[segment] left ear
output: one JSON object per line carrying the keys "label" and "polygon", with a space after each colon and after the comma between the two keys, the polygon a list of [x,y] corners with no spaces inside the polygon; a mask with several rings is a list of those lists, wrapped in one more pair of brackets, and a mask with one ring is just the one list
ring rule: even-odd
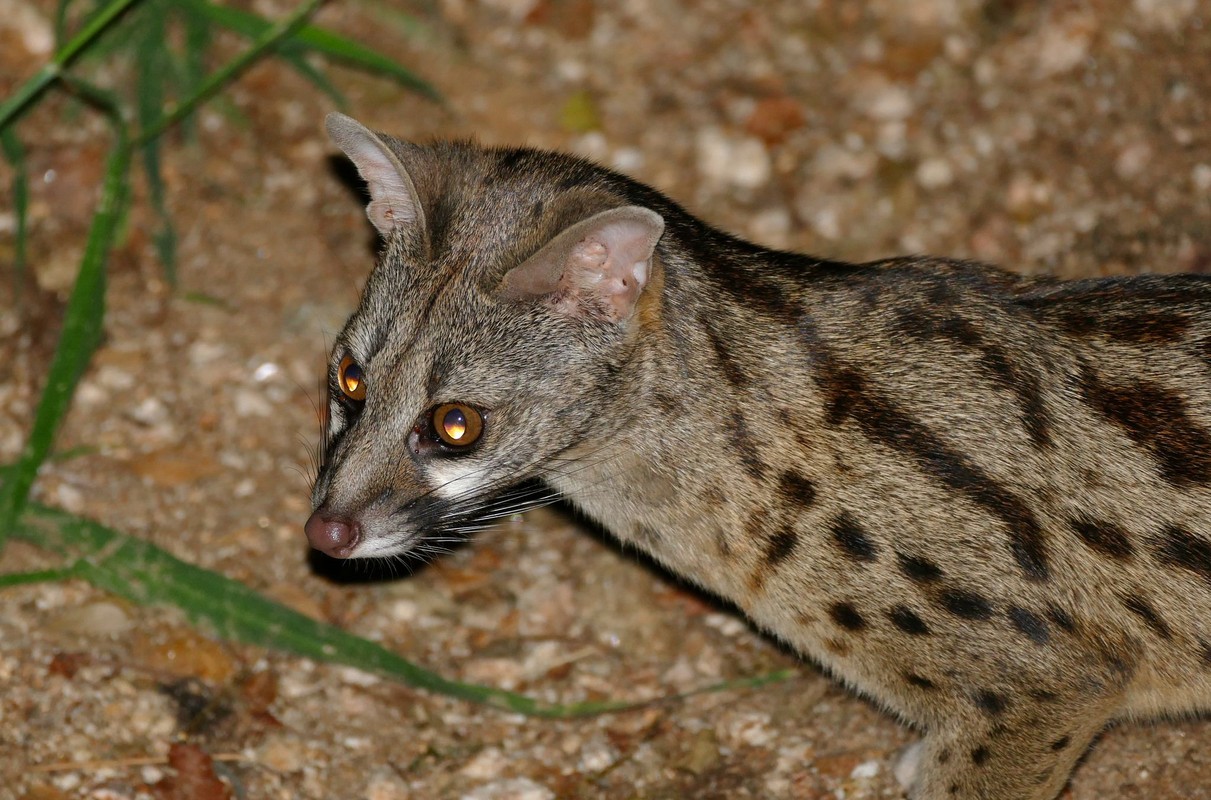
{"label": "left ear", "polygon": [[549,298],[560,313],[611,322],[621,322],[631,318],[640,294],[650,277],[654,249],[664,230],[664,219],[652,210],[637,206],[627,206],[598,213],[563,230],[527,260],[507,273],[498,290],[503,298],[515,300]]}

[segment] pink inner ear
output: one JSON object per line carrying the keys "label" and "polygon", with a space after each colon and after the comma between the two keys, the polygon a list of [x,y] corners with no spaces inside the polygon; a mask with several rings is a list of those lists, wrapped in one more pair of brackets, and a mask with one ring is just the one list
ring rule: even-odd
{"label": "pink inner ear", "polygon": [[613,322],[629,318],[650,274],[650,263],[655,245],[663,231],[663,222],[657,215],[645,209],[631,207],[605,213],[594,219],[602,224],[592,226],[586,236],[572,248],[559,288],[568,290],[579,299],[600,307]]}
{"label": "pink inner ear", "polygon": [[504,276],[500,288],[501,296],[513,300],[546,298],[553,301],[557,313],[621,322],[629,318],[651,273],[650,262],[656,245],[665,229],[663,219],[651,210],[634,205],[603,212],[568,227],[552,239],[536,253]]}

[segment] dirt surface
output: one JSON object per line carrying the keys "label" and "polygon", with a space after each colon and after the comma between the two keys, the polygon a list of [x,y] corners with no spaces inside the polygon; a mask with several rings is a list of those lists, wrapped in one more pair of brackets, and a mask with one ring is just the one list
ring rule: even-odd
{"label": "dirt surface", "polygon": [[[763,690],[706,695],[643,711],[578,721],[533,720],[426,694],[358,672],[213,640],[173,610],[136,608],[78,582],[33,585],[0,594],[0,799],[216,797],[227,789],[244,798],[847,798],[902,797],[892,769],[914,734],[719,608],[554,510],[514,519],[409,577],[366,566],[354,582],[312,567],[302,536],[317,393],[327,345],[352,307],[372,261],[373,233],[319,126],[331,103],[281,63],[258,65],[200,115],[195,142],[171,136],[164,165],[180,241],[180,289],[169,289],[154,258],[146,203],[139,203],[112,269],[105,343],[81,388],[57,449],[86,448],[43,469],[35,496],[152,541],[184,559],[223,572],[305,613],[374,639],[444,675],[521,690],[546,699],[647,698],[796,665],[801,677]],[[406,137],[473,136],[490,143],[527,143],[582,152],[656,185],[714,223],[761,242],[854,261],[919,251],[994,261],[1024,272],[1074,276],[1211,270],[1211,4],[1204,0],[991,0],[790,0],[757,4],[735,0],[442,0],[436,3],[332,0],[319,21],[407,62],[446,94],[446,110],[379,79],[339,68],[332,72],[355,117]],[[33,181],[31,275],[18,304],[6,273],[0,285],[0,462],[14,459],[26,434],[95,199],[109,134],[102,120],[56,99],[22,121]],[[1065,798],[1211,798],[1211,723],[1195,720],[1113,728],[1080,766]],[[44,62],[54,3],[0,0],[0,94]],[[12,261],[13,221],[7,174],[0,171],[0,264]],[[51,564],[32,546],[11,542],[0,557],[4,572]],[[277,0],[254,5],[273,15],[288,9]]]}

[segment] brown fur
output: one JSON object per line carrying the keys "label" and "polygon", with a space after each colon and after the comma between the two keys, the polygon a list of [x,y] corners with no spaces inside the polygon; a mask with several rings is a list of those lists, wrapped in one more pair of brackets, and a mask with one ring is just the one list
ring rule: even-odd
{"label": "brown fur", "polygon": [[[912,798],[1051,799],[1094,736],[1112,720],[1187,713],[1211,707],[1211,279],[1183,276],[1060,282],[1029,280],[989,266],[926,257],[853,265],[770,251],[721,233],[646,186],[569,156],[523,149],[485,149],[463,144],[407,145],[338,118],[334,135],[374,186],[374,152],[389,152],[414,183],[415,192],[374,197],[401,204],[404,222],[382,224],[387,246],[359,307],[334,346],[333,368],[349,353],[366,369],[368,396],[362,409],[333,399],[332,440],[314,495],[316,514],[361,525],[357,555],[400,553],[491,512],[486,500],[523,479],[539,477],[619,537],[708,589],[735,602],[761,626],[926,733]],[[622,319],[606,318],[591,285],[564,281],[546,294],[501,297],[500,285],[562,231],[600,212],[623,207],[650,209],[664,222],[644,288]],[[444,453],[422,441],[425,412],[450,400],[485,409],[484,438],[465,454]],[[452,496],[438,484],[456,472],[469,492]]]}

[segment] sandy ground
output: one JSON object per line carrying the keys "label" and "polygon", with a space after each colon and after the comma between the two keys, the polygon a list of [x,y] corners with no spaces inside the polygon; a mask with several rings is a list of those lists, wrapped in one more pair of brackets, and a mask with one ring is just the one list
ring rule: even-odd
{"label": "sandy ground", "polygon": [[[9,589],[0,596],[0,799],[219,797],[167,793],[169,744],[186,741],[219,759],[214,771],[244,798],[866,798],[902,796],[891,769],[914,734],[749,628],[740,618],[628,555],[556,510],[516,518],[408,577],[369,568],[341,575],[313,567],[302,538],[317,391],[328,342],[354,304],[372,260],[373,235],[319,128],[332,103],[280,63],[258,65],[200,115],[196,141],[170,136],[164,164],[180,240],[180,289],[166,286],[150,245],[151,216],[140,203],[113,263],[105,343],[84,381],[57,449],[87,448],[43,469],[36,497],[148,539],[182,558],[223,572],[308,614],[372,638],[447,676],[513,688],[547,699],[644,698],[792,666],[801,676],[770,688],[705,696],[647,710],[580,721],[536,721],[426,694],[357,672],[214,640],[171,610],[133,607],[77,582]],[[319,20],[408,63],[446,94],[444,109],[377,78],[338,68],[332,73],[359,119],[407,137],[473,136],[490,143],[527,143],[582,152],[658,186],[712,222],[761,242],[855,260],[921,251],[994,261],[1024,272],[1073,276],[1211,270],[1211,4],[1205,0],[967,1],[510,0],[331,1]],[[33,181],[31,273],[18,302],[6,273],[0,293],[0,461],[15,458],[29,424],[96,195],[109,134],[101,121],[60,98],[22,121]],[[1077,770],[1066,798],[1211,798],[1211,725],[1195,720],[1111,729]],[[53,3],[0,0],[0,94],[42,64]],[[0,168],[0,264],[13,257],[9,175]],[[29,544],[10,543],[0,557],[4,572],[51,563]],[[288,8],[277,0],[253,4],[270,15]]]}

